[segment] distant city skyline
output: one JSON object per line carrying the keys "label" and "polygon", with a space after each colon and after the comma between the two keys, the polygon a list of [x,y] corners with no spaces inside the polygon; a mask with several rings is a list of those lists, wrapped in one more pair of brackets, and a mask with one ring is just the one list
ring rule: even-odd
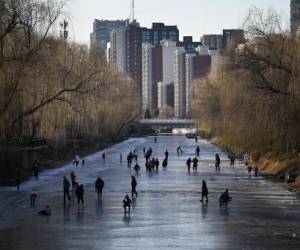
{"label": "distant city skyline", "polygon": [[[194,40],[198,41],[203,34],[222,34],[222,29],[235,28],[242,28],[243,22],[247,15],[249,9],[254,6],[266,9],[273,8],[281,14],[284,27],[289,27],[290,9],[290,0],[283,0],[279,1],[269,0],[229,0],[225,1],[197,0],[191,0],[187,1],[179,0],[135,0],[135,18],[140,22],[141,26],[150,27],[153,22],[163,22],[168,25],[177,25],[180,32],[180,40],[184,36],[193,36]],[[77,42],[89,45],[89,41],[94,19],[106,19],[111,20],[122,19],[126,19],[130,17],[130,8],[131,0],[69,0],[65,9],[66,14],[70,19],[70,38]]]}

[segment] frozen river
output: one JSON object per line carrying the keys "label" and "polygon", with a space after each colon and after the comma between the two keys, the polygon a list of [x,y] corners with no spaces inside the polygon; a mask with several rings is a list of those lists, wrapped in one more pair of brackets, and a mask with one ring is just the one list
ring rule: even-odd
{"label": "frozen river", "polygon": [[[21,185],[21,191],[17,192],[14,188],[1,188],[0,193],[0,250],[57,250],[82,249],[86,250],[127,249],[183,249],[187,250],[194,249],[300,249],[300,199],[294,194],[289,192],[281,185],[262,178],[247,178],[245,167],[240,163],[234,168],[229,167],[228,158],[219,148],[203,140],[199,140],[201,151],[197,173],[188,173],[185,164],[187,157],[194,157],[196,142],[183,137],[169,136],[160,136],[156,145],[152,137],[131,139],[106,150],[107,159],[104,164],[100,158],[100,153],[87,157],[85,167],[68,165],[60,169],[42,172],[38,182],[30,180]],[[122,202],[124,195],[130,191],[130,181],[133,171],[127,168],[126,156],[134,148],[138,149],[141,172],[137,177],[139,194],[135,202],[130,216],[124,216]],[[71,170],[75,171],[78,181],[85,186],[85,209],[78,209],[75,200],[64,208],[62,193],[62,178],[65,174],[68,178]],[[164,150],[168,149],[170,153],[168,169],[164,170],[160,168],[158,173],[147,174],[144,167],[143,147],[152,147],[155,156],[162,162]],[[105,182],[103,201],[98,203],[94,189],[94,183],[97,176],[101,176]],[[218,206],[218,197],[225,188],[229,189],[233,200],[226,209]],[[209,201],[207,205],[200,202],[202,180],[206,180],[209,191]],[[34,186],[38,191],[37,208],[30,208],[29,193]],[[52,216],[48,218],[37,216],[37,212],[47,204],[51,204]],[[214,153],[221,153],[221,172],[216,173],[214,167]],[[184,156],[177,157],[176,148],[179,144],[183,148]],[[120,164],[120,151],[123,155],[123,164]]]}

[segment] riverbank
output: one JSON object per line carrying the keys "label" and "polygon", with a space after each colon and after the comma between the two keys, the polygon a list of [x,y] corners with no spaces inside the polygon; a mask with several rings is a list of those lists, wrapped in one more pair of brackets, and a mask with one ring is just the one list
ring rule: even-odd
{"label": "riverbank", "polygon": [[[79,155],[83,158],[94,153],[112,145],[117,142],[89,143],[82,141],[79,146],[74,147],[70,147],[70,145],[65,145],[58,148],[51,146],[35,151],[30,153],[32,159],[28,159],[28,152],[21,149],[23,148],[17,149],[13,148],[13,149],[6,148],[1,151],[1,161],[2,163],[0,169],[0,186],[13,186],[16,182],[16,178],[19,178],[21,182],[29,179],[32,175],[32,170],[31,166],[33,161],[37,161],[39,166],[39,171],[42,172],[46,170],[52,169],[59,168],[65,165],[73,160],[75,155]],[[29,167],[25,165],[25,161]]]}
{"label": "riverbank", "polygon": [[39,169],[41,172],[46,170],[60,168],[73,160],[76,154],[83,158],[100,151],[113,145],[121,142],[131,137],[141,137],[152,134],[153,131],[145,129],[142,127],[136,126],[134,132],[128,132],[121,135],[110,137],[110,139],[98,139],[74,140],[59,144],[59,145],[49,142],[48,145],[37,150],[33,150],[27,151],[23,148],[14,146],[15,147],[0,146],[0,186],[12,186],[16,184],[16,178],[20,178],[21,182],[29,179],[32,175],[32,165],[34,161],[37,161],[39,165]]}
{"label": "riverbank", "polygon": [[227,145],[220,137],[214,137],[216,138],[210,139],[211,143],[222,147],[224,151],[228,153],[228,155],[232,154],[240,159],[246,154],[252,157],[258,165],[260,175],[266,177],[275,181],[278,181],[286,184],[288,189],[296,192],[300,192],[300,153],[282,154],[276,154],[272,152],[262,153],[264,152],[245,152],[236,148],[231,145]]}

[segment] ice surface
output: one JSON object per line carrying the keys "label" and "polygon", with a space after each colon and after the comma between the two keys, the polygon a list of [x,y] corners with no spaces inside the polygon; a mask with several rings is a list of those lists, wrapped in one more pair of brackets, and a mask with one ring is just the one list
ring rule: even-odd
{"label": "ice surface", "polygon": [[[243,163],[237,163],[237,167],[231,168],[227,157],[220,149],[204,140],[198,140],[201,150],[198,173],[188,173],[184,163],[188,157],[193,157],[196,145],[195,141],[178,136],[160,136],[156,145],[153,137],[131,139],[105,150],[107,157],[105,164],[100,158],[101,152],[85,158],[85,167],[76,167],[70,164],[58,169],[42,172],[38,183],[31,179],[21,184],[21,191],[17,192],[14,188],[3,188],[0,192],[0,249],[26,250],[33,249],[53,250],[86,249],[235,249],[299,249],[300,237],[300,199],[280,184],[261,178],[249,178]],[[124,216],[121,202],[125,194],[130,192],[130,178],[133,173],[132,169],[127,169],[126,156],[134,148],[138,149],[141,172],[137,177],[139,196],[134,201],[133,208],[130,216]],[[68,176],[72,170],[76,173],[78,181],[85,186],[85,207],[78,209],[75,199],[64,208],[62,194],[62,176]],[[152,147],[155,156],[162,162],[165,149],[170,152],[168,169],[164,170],[160,168],[158,173],[146,174],[142,147]],[[94,189],[94,182],[99,175],[105,180],[103,201],[98,203]],[[225,188],[229,189],[233,200],[227,208],[219,208],[218,197]],[[209,204],[203,204],[199,201],[201,197],[201,183],[204,178],[207,182],[209,193]],[[29,193],[32,188],[36,188],[38,192],[37,204],[36,208],[29,208]],[[47,204],[51,205],[53,215],[48,218],[37,216],[37,211]],[[221,173],[216,173],[214,167],[214,153],[219,153],[221,157]],[[177,157],[176,149],[180,144],[185,155]],[[120,151],[123,155],[123,163],[120,165]]]}

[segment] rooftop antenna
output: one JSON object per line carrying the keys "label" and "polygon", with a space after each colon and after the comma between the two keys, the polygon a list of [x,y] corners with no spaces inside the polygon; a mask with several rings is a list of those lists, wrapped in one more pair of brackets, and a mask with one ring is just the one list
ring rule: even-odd
{"label": "rooftop antenna", "polygon": [[132,0],[130,11],[130,20],[132,23],[135,19],[135,11],[134,10],[135,6],[135,2],[136,1]]}

